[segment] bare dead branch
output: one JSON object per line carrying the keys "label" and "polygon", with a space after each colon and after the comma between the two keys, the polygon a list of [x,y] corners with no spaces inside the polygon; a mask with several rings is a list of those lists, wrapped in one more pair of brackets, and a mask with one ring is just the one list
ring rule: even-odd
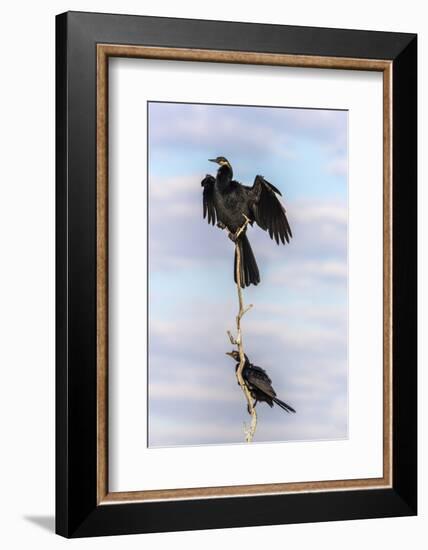
{"label": "bare dead branch", "polygon": [[240,362],[236,374],[238,382],[246,398],[248,405],[248,411],[251,416],[251,424],[247,427],[244,423],[244,430],[246,442],[252,442],[257,426],[257,415],[250,392],[243,378],[242,373],[245,363],[245,357],[242,334],[241,323],[242,318],[254,305],[244,306],[241,284],[241,255],[239,246],[237,240],[238,238],[246,228],[250,220],[244,214],[245,222],[235,234],[236,269],[236,283],[238,295],[239,309],[236,319],[236,326],[237,334],[236,339],[229,330],[227,333],[231,343],[237,346],[240,358]]}
{"label": "bare dead branch", "polygon": [[232,345],[236,345],[236,341],[234,337],[230,331],[227,331],[227,333],[229,337],[230,341]]}

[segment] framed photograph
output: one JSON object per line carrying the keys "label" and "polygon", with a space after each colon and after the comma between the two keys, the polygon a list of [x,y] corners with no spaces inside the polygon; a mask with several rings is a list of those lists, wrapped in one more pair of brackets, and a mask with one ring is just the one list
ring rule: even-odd
{"label": "framed photograph", "polygon": [[70,12],[56,16],[57,216],[56,533],[74,537],[415,515],[417,510],[416,191],[416,97],[417,37],[410,34]]}

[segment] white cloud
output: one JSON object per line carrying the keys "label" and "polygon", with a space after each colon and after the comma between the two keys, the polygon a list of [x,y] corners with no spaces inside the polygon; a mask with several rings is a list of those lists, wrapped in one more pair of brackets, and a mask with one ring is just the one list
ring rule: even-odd
{"label": "white cloud", "polygon": [[309,260],[290,263],[281,267],[281,268],[271,272],[268,278],[268,282],[277,285],[286,285],[296,287],[301,289],[312,287],[317,284],[346,285],[347,283],[348,270],[346,261],[330,260],[317,259],[319,260]]}
{"label": "white cloud", "polygon": [[216,391],[215,384],[200,383],[195,372],[196,369],[193,369],[192,379],[186,383],[176,379],[153,382],[149,384],[150,399],[171,399],[175,401],[186,400],[201,401],[212,404],[223,404],[237,401],[237,396],[236,392],[230,391],[226,391],[222,388],[221,392]]}
{"label": "white cloud", "polygon": [[295,157],[295,139],[304,139],[319,143],[326,149],[337,153],[347,148],[347,116],[344,112],[329,110],[278,108],[264,108],[186,104],[152,103],[150,107],[150,136],[152,144],[163,147],[171,145],[188,148],[201,147],[220,150],[227,155],[227,151],[242,152],[252,155],[271,153],[290,159]]}

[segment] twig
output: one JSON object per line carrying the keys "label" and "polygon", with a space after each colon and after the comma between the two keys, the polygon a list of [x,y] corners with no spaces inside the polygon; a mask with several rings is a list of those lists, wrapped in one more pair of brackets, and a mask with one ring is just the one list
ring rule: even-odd
{"label": "twig", "polygon": [[241,284],[241,256],[239,244],[237,240],[238,238],[246,228],[250,221],[244,214],[245,222],[235,234],[236,269],[236,281],[239,305],[239,310],[236,319],[236,324],[237,334],[236,339],[229,330],[227,333],[232,344],[237,346],[240,358],[240,362],[236,374],[238,382],[246,398],[248,405],[248,411],[251,416],[251,422],[248,428],[244,423],[244,430],[246,442],[252,442],[257,426],[257,415],[250,392],[243,378],[242,373],[245,363],[245,355],[244,351],[241,324],[242,317],[254,306],[252,304],[244,306]]}

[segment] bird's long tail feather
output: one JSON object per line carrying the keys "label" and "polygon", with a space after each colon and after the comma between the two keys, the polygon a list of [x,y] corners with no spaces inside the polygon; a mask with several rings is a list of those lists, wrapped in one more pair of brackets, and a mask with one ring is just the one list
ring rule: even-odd
{"label": "bird's long tail feather", "polygon": [[290,413],[290,412],[294,413],[297,411],[290,406],[284,402],[279,399],[275,397],[273,397],[273,401],[280,407],[284,410]]}
{"label": "bird's long tail feather", "polygon": [[[238,244],[240,252],[240,277],[241,287],[245,287],[251,284],[257,285],[260,281],[260,276],[258,266],[246,234],[244,233],[239,237]],[[236,284],[237,282],[236,271],[237,259],[237,255],[235,250],[234,273],[234,278]]]}

